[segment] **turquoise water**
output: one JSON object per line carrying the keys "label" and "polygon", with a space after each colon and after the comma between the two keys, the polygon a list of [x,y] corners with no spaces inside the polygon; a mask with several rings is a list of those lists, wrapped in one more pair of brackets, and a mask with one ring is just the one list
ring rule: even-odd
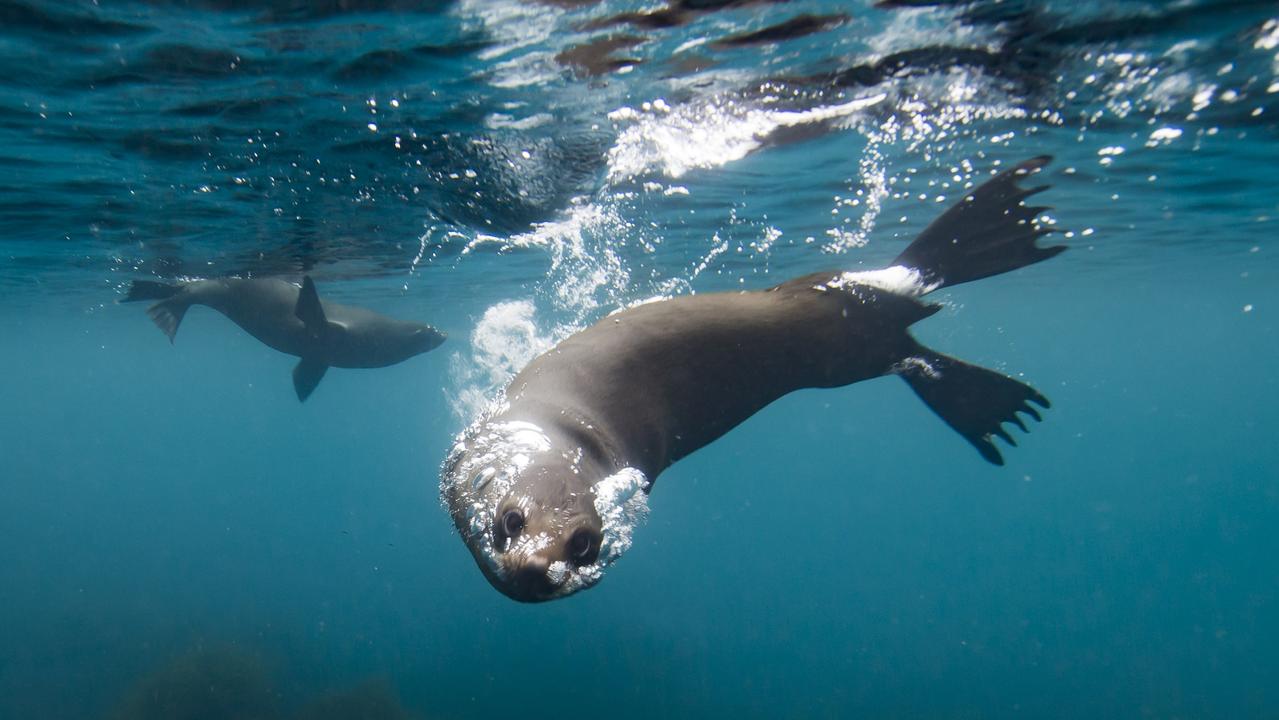
{"label": "turquoise water", "polygon": [[[1279,285],[1279,15],[1272,2],[1009,2],[890,8],[863,3],[780,2],[634,18],[648,3],[87,3],[0,2],[0,541],[0,718],[602,717],[1274,717],[1279,715],[1279,452],[1276,448]],[[595,588],[558,602],[522,606],[497,593],[481,576],[437,500],[440,464],[457,434],[530,356],[624,304],[655,296],[767,286],[814,270],[885,265],[938,213],[996,168],[1038,154],[1053,154],[1045,199],[1070,251],[1039,266],[938,293],[947,308],[914,328],[925,344],[1030,381],[1054,402],[999,469],[985,463],[895,378],[788,396],[661,475],[633,547]],[[172,347],[136,304],[116,304],[130,280],[308,274],[326,298],[436,325],[451,337],[440,349],[383,370],[331,370],[305,405],[293,395],[290,357],[272,351],[205,307],[190,311]],[[802,15],[827,16],[811,34],[753,44],[748,34]]]}

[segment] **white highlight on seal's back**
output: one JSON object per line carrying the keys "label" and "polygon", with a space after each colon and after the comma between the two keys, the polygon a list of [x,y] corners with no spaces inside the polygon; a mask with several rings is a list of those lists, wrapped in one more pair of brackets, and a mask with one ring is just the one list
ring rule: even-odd
{"label": "white highlight on seal's back", "polygon": [[825,287],[838,290],[844,290],[854,285],[863,285],[910,297],[918,297],[933,291],[940,287],[940,282],[926,283],[920,271],[901,265],[896,265],[872,271],[843,272],[825,284]]}

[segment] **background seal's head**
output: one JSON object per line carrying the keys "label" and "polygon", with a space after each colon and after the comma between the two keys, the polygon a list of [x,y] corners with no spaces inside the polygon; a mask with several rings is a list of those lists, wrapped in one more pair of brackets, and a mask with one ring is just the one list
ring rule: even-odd
{"label": "background seal's head", "polygon": [[517,601],[538,602],[566,596],[597,583],[608,566],[630,547],[633,530],[647,517],[647,479],[634,468],[614,469],[593,451],[556,436],[530,422],[507,420],[480,420],[458,439],[444,464],[441,481],[442,500],[482,572],[495,588]]}

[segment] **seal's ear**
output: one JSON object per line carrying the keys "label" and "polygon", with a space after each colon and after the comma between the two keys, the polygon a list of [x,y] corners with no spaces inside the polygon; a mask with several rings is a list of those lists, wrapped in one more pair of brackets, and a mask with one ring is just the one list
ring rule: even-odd
{"label": "seal's ear", "polygon": [[295,308],[295,314],[303,323],[311,335],[318,336],[326,325],[326,319],[315,285],[309,276],[304,276],[302,285]]}

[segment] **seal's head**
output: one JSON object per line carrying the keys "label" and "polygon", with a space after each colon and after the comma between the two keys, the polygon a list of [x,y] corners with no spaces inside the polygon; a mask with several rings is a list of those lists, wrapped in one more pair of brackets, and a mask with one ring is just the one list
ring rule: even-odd
{"label": "seal's head", "polygon": [[532,423],[513,420],[479,421],[459,438],[444,465],[441,483],[442,500],[481,570],[493,586],[511,598],[529,603],[564,597],[598,582],[606,568],[630,546],[633,529],[647,516],[647,482],[642,473],[631,468],[613,469],[590,449],[570,443]]}
{"label": "seal's head", "polygon": [[382,367],[398,363],[420,354],[428,352],[440,346],[446,339],[446,334],[429,325],[411,321],[405,321],[377,315],[358,308],[347,308],[346,313],[354,317],[341,322],[330,322],[323,340],[327,345],[327,352],[347,363],[342,367]]}
{"label": "seal's head", "polygon": [[405,359],[430,351],[440,346],[446,340],[446,335],[432,326],[416,322],[396,320],[389,331],[381,333],[376,340],[381,351],[389,357]]}

